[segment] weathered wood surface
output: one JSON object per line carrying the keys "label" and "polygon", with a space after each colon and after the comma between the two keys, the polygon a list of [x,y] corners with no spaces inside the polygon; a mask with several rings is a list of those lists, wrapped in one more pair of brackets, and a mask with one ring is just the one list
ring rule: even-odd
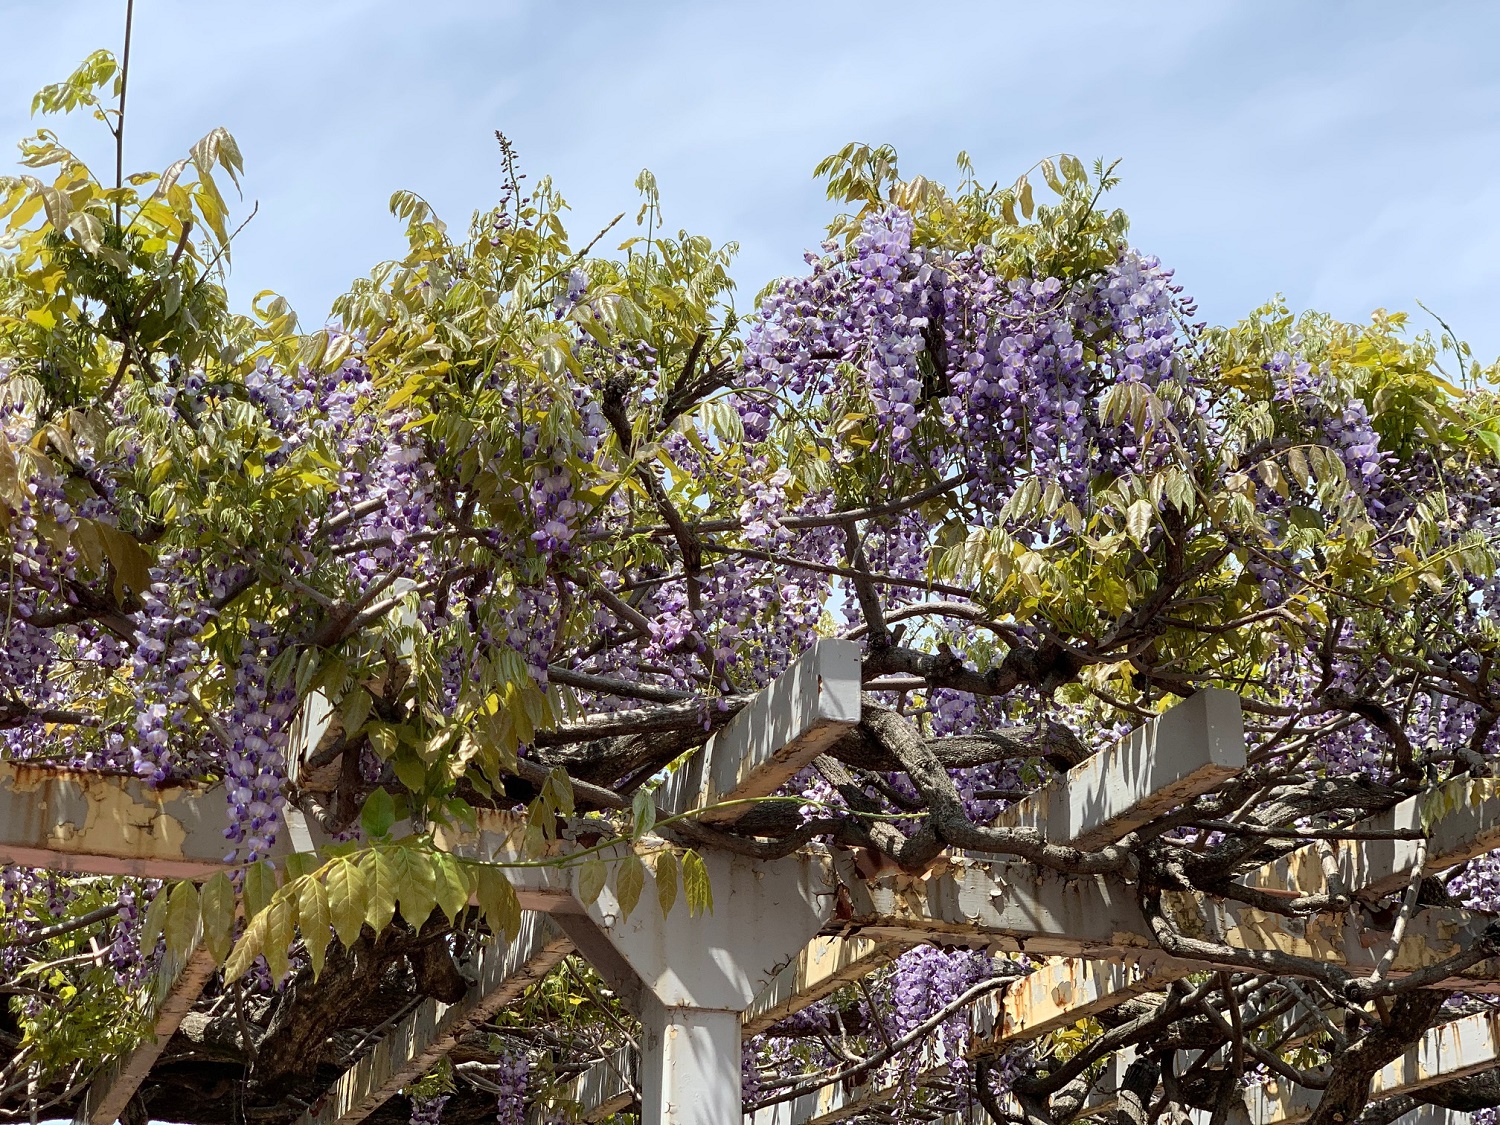
{"label": "weathered wood surface", "polygon": [[[1500,779],[1473,779],[1466,776],[1452,780],[1433,793],[1412,796],[1390,810],[1360,822],[1358,829],[1390,832],[1422,832],[1423,808],[1432,812],[1423,874],[1436,874],[1459,863],[1500,848]],[[1369,902],[1405,888],[1419,857],[1419,840],[1377,840],[1343,841],[1335,846],[1335,862],[1344,889]],[[1245,883],[1269,892],[1291,896],[1322,893],[1327,885],[1319,848],[1310,844],[1251,874]]]}
{"label": "weathered wood surface", "polygon": [[402,1088],[430,1071],[455,1045],[461,1036],[484,1022],[542,978],[572,950],[572,946],[547,917],[529,911],[523,915],[521,932],[512,944],[496,938],[483,946],[468,970],[475,978],[463,999],[452,1005],[426,999],[341,1077],[332,1089],[299,1119],[297,1125],[356,1125]]}
{"label": "weathered wood surface", "polygon": [[75,1111],[76,1125],[112,1125],[124,1112],[131,1099],[149,1074],[163,1050],[217,970],[217,961],[196,938],[186,956],[169,957],[162,964],[147,1002],[153,1013],[152,1034],[125,1057],[106,1066],[91,1084]]}
{"label": "weathered wood surface", "polygon": [[1216,787],[1245,769],[1246,759],[1240,697],[1223,689],[1204,689],[1132,732],[1114,746],[1071,768],[1063,778],[1005,809],[994,822],[997,827],[1031,827],[1043,832],[1050,841],[1091,849],[1110,844],[1192,798]]}
{"label": "weathered wood surface", "polygon": [[[1157,947],[1132,885],[1115,876],[1069,876],[1023,863],[987,863],[955,858],[921,877],[894,875],[868,881],[844,877],[851,904],[844,926],[869,938],[914,942],[928,940],[1058,956],[1114,961]],[[1162,896],[1163,911],[1181,933],[1233,948],[1239,957],[1193,957],[1200,965],[1278,971],[1277,954],[1301,957],[1363,975],[1373,970],[1385,952],[1390,925],[1369,912],[1295,919],[1193,892],[1166,892]],[[1434,964],[1478,941],[1489,918],[1447,908],[1425,908],[1414,915],[1391,971],[1402,976]],[[1487,960],[1442,983],[1449,986],[1493,990],[1500,981],[1500,964]]]}
{"label": "weathered wood surface", "polygon": [[760,1033],[770,1026],[887,964],[911,946],[901,942],[878,942],[867,938],[817,937],[762,991],[744,1015],[744,1031],[747,1036]]}
{"label": "weathered wood surface", "polygon": [[[860,720],[860,657],[858,645],[848,640],[823,639],[796,660],[721,729],[663,785],[658,804],[673,814],[771,795]],[[721,823],[735,820],[754,806],[748,803],[708,809],[701,819]]]}

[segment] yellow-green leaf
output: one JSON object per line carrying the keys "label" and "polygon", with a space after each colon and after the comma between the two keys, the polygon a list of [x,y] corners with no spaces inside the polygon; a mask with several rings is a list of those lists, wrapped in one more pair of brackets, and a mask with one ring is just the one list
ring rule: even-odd
{"label": "yellow-green leaf", "polygon": [[664,917],[669,914],[676,900],[678,887],[678,864],[675,856],[670,849],[663,849],[656,854],[654,866],[658,899]]}
{"label": "yellow-green leaf", "polygon": [[331,921],[340,941],[349,948],[357,941],[364,923],[369,904],[368,881],[364,872],[354,861],[341,858],[331,864],[326,877],[326,883]]}
{"label": "yellow-green leaf", "polygon": [[309,876],[296,882],[299,925],[315,977],[320,975],[324,964],[326,951],[331,939],[332,921],[327,888],[315,877]]}
{"label": "yellow-green leaf", "polygon": [[607,877],[607,867],[601,858],[596,854],[588,857],[580,867],[577,877],[577,894],[579,901],[586,906],[591,905],[597,900],[605,885]]}
{"label": "yellow-green leaf", "polygon": [[626,856],[616,865],[615,880],[615,894],[624,917],[628,918],[638,904],[644,883],[644,865],[636,854],[632,853]]}
{"label": "yellow-green leaf", "polygon": [[372,850],[363,854],[358,861],[366,880],[368,895],[365,919],[377,935],[383,932],[389,925],[395,912],[397,902],[396,885],[396,873],[390,860],[379,850]]}
{"label": "yellow-green leaf", "polygon": [[436,904],[436,879],[429,853],[416,848],[398,847],[388,853],[401,915],[413,929],[420,930]]}
{"label": "yellow-green leaf", "polygon": [[696,851],[689,850],[684,856],[682,863],[682,878],[684,892],[690,915],[698,916],[712,911],[713,905],[710,882],[705,863]]}
{"label": "yellow-green leaf", "polygon": [[216,961],[222,962],[230,951],[235,917],[236,899],[233,885],[225,873],[219,872],[204,884],[200,898],[204,942]]}
{"label": "yellow-green leaf", "polygon": [[295,939],[294,908],[289,895],[282,893],[276,896],[265,912],[265,931],[264,942],[261,952],[265,956],[273,982],[279,983],[288,974],[290,949]]}
{"label": "yellow-green leaf", "polygon": [[269,904],[277,889],[276,875],[271,863],[263,860],[248,867],[245,871],[243,881],[243,895],[246,918],[252,919],[259,915]]}
{"label": "yellow-green leaf", "polygon": [[435,891],[438,905],[451,923],[467,907],[474,889],[470,870],[456,861],[452,856],[446,853],[438,853],[432,857],[435,875]]}
{"label": "yellow-green leaf", "polygon": [[233,949],[226,963],[224,971],[226,982],[237,980],[247,972],[254,961],[263,951],[266,939],[268,911],[262,911],[253,917]]}
{"label": "yellow-green leaf", "polygon": [[480,906],[491,931],[496,934],[504,934],[508,940],[514,940],[520,929],[521,909],[513,887],[500,868],[483,866],[477,869],[477,890]]}

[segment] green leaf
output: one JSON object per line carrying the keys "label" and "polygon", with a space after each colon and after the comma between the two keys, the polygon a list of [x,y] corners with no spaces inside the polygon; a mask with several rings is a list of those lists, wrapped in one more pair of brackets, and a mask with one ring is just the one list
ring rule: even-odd
{"label": "green leaf", "polygon": [[615,894],[624,917],[628,919],[638,903],[644,885],[645,871],[644,865],[636,854],[632,852],[626,856],[616,865],[615,878]]}
{"label": "green leaf", "polygon": [[674,852],[665,848],[656,853],[654,867],[658,900],[664,917],[669,914],[676,900],[678,888],[678,865]]}
{"label": "green leaf", "polygon": [[391,850],[388,855],[395,885],[395,891],[403,919],[415,930],[420,930],[436,906],[436,877],[429,854],[416,848],[398,847]]}
{"label": "green leaf", "polygon": [[343,729],[352,737],[363,725],[370,712],[373,700],[369,692],[361,687],[356,687],[343,699],[342,712]]}
{"label": "green leaf", "polygon": [[561,816],[566,817],[574,816],[575,806],[571,779],[565,769],[559,766],[552,769],[545,784],[551,795],[551,803]]}
{"label": "green leaf", "polygon": [[492,932],[498,935],[503,934],[509,940],[514,940],[520,930],[521,910],[514,889],[502,869],[491,866],[482,866],[477,869],[477,891],[480,907]]}
{"label": "green leaf", "polygon": [[395,822],[395,808],[391,795],[382,788],[377,788],[365,801],[360,817],[362,829],[367,837],[374,839],[387,836]]}
{"label": "green leaf", "polygon": [[332,922],[328,889],[315,877],[309,876],[297,881],[297,906],[299,925],[315,978],[320,976],[325,960],[326,950],[331,940]]}
{"label": "green leaf", "polygon": [[1144,544],[1155,515],[1155,509],[1149,500],[1142,498],[1132,502],[1127,512],[1127,530],[1132,539],[1139,544]]}
{"label": "green leaf", "polygon": [[170,891],[164,885],[152,900],[147,909],[143,921],[138,946],[144,955],[149,956],[156,946],[163,933]]}
{"label": "green leaf", "polygon": [[705,863],[697,851],[689,850],[684,856],[682,863],[682,878],[684,892],[690,915],[695,917],[712,912],[713,906],[711,886]]}
{"label": "green leaf", "polygon": [[397,778],[407,789],[414,793],[421,793],[426,789],[427,768],[412,748],[403,745],[398,748],[394,757],[393,768]]}
{"label": "green leaf", "polygon": [[190,880],[183,880],[172,889],[163,924],[167,958],[179,964],[185,961],[196,943],[200,918],[199,894],[196,885]]}
{"label": "green leaf", "polygon": [[632,803],[633,816],[631,830],[632,839],[638,839],[651,831],[655,824],[656,806],[653,791],[648,788],[641,788],[636,791]]}
{"label": "green leaf", "polygon": [[207,881],[202,888],[200,899],[203,929],[203,940],[216,961],[222,962],[231,950],[236,908],[236,897],[232,883],[224,872],[219,872]]}
{"label": "green leaf", "polygon": [[364,871],[352,860],[340,858],[330,865],[326,878],[326,883],[331,921],[340,941],[348,948],[358,940],[369,906],[368,881]]}
{"label": "green leaf", "polygon": [[379,849],[365,852],[359,859],[359,866],[365,877],[368,890],[368,897],[365,919],[377,935],[383,932],[389,925],[395,913],[397,900],[396,873],[390,859]]}
{"label": "green leaf", "polygon": [[269,904],[277,889],[276,873],[270,862],[263,860],[249,866],[245,871],[243,881],[243,895],[246,918],[252,919],[259,915]]}
{"label": "green leaf", "polygon": [[579,869],[576,882],[578,900],[585,906],[591,905],[597,900],[605,885],[607,878],[607,866],[599,856],[595,854],[587,858]]}
{"label": "green leaf", "polygon": [[294,908],[289,895],[279,892],[265,912],[265,935],[261,953],[265,956],[273,982],[279,983],[288,974],[290,949],[295,940]]}
{"label": "green leaf", "polygon": [[436,853],[432,858],[435,875],[435,890],[437,903],[451,924],[467,907],[474,890],[469,869],[446,853]]}
{"label": "green leaf", "polygon": [[233,949],[224,968],[225,982],[231,982],[240,978],[247,972],[256,958],[262,954],[266,939],[268,915],[269,911],[262,911],[253,917]]}

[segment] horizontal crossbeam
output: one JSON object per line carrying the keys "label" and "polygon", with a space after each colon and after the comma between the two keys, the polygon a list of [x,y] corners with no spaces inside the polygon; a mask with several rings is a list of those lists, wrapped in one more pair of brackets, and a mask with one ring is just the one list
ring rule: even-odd
{"label": "horizontal crossbeam", "polygon": [[1063,778],[1003,810],[994,822],[997,827],[1037,828],[1051,841],[1090,850],[1112,843],[1194,797],[1212,790],[1245,769],[1246,759],[1240,696],[1226,690],[1209,688],[1200,691],[1134,731],[1113,746],[1071,768]]}
{"label": "horizontal crossbeam", "polygon": [[[848,871],[853,861],[841,854],[836,861],[852,903],[845,927],[866,937],[912,942],[929,940],[1015,951],[1115,961],[1157,946],[1132,885],[1115,876],[1069,876],[1024,863],[985,863],[954,858],[920,878],[900,874],[864,882]],[[1386,944],[1378,917],[1369,914],[1291,918],[1195,892],[1164,892],[1163,913],[1177,932],[1226,947],[1236,955],[1193,957],[1202,964],[1235,969],[1263,967],[1268,973],[1282,970],[1279,954],[1300,957],[1358,974],[1370,973],[1380,961]],[[1398,976],[1429,967],[1465,948],[1481,936],[1483,918],[1458,910],[1428,907],[1413,916],[1391,971]],[[1494,990],[1500,980],[1500,965],[1487,960],[1442,983],[1447,986]]]}
{"label": "horizontal crossbeam", "polygon": [[[1414,1094],[1436,1084],[1488,1071],[1500,1064],[1500,1014],[1486,1012],[1468,1016],[1428,1030],[1408,1052],[1378,1072],[1371,1084],[1371,1101],[1403,1094]],[[1274,1082],[1247,1091],[1246,1102],[1253,1125],[1297,1125],[1308,1118],[1319,1103],[1320,1091]]]}
{"label": "horizontal crossbeam", "polygon": [[[1500,847],[1500,779],[1456,778],[1430,793],[1416,795],[1358,824],[1360,830],[1396,833],[1428,833],[1423,875],[1435,874]],[[1371,903],[1405,887],[1421,856],[1421,841],[1414,839],[1341,840],[1334,847],[1336,871],[1344,889]],[[1268,892],[1291,896],[1322,893],[1328,885],[1319,847],[1309,844],[1258,870],[1245,880],[1249,885]]]}

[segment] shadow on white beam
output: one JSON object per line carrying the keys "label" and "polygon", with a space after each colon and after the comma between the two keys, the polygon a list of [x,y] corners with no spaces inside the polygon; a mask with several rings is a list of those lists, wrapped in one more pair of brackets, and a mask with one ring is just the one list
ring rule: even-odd
{"label": "shadow on white beam", "polygon": [[996,827],[1029,827],[1043,832],[1048,840],[1090,850],[1112,843],[1194,797],[1211,790],[1245,769],[1246,759],[1240,696],[1225,689],[1203,689],[1124,737],[1119,743],[1075,766],[1062,778],[1004,810],[994,822]]}
{"label": "shadow on white beam", "polygon": [[[860,720],[861,665],[858,646],[852,641],[822,638],[763,689],[666,782],[657,801],[665,811],[674,814],[720,803],[770,796]],[[753,805],[746,804],[708,811],[702,819],[709,822],[730,822],[744,815]]]}
{"label": "shadow on white beam", "polygon": [[[1377,1073],[1371,1084],[1371,1101],[1403,1094],[1416,1094],[1430,1086],[1493,1069],[1500,1061],[1500,1014],[1479,1013],[1430,1029],[1410,1050]],[[1308,1119],[1317,1106],[1321,1092],[1274,1081],[1246,1092],[1246,1105],[1253,1125],[1295,1125]]]}
{"label": "shadow on white beam", "polygon": [[[1113,876],[1069,876],[1023,863],[986,863],[955,857],[920,877],[899,874],[861,881],[848,856],[840,854],[834,860],[851,902],[850,928],[865,937],[914,943],[926,940],[1003,951],[1111,960],[1158,949],[1131,884]],[[1278,970],[1275,955],[1284,954],[1320,961],[1362,974],[1372,971],[1384,953],[1384,938],[1373,917],[1357,913],[1298,920],[1194,892],[1163,892],[1163,910],[1179,932],[1232,948],[1239,957],[1200,959],[1203,966]],[[1433,965],[1479,939],[1488,917],[1435,906],[1413,916],[1392,971],[1397,977]],[[1500,978],[1500,962],[1484,961],[1441,984],[1450,987],[1494,991]]]}

